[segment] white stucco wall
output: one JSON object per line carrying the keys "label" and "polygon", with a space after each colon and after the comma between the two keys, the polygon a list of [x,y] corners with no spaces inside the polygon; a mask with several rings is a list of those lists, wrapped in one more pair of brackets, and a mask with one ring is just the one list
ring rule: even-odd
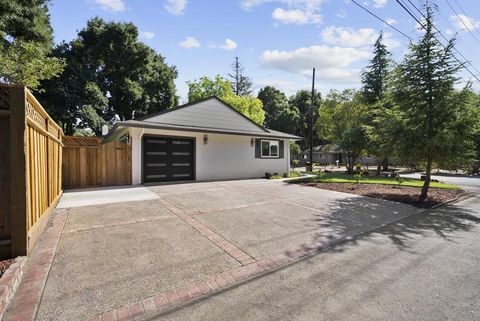
{"label": "white stucco wall", "polygon": [[284,140],[284,158],[274,159],[265,159],[255,158],[255,147],[251,145],[251,136],[230,135],[212,134],[208,133],[208,142],[205,146],[203,142],[204,133],[149,129],[134,128],[130,128],[129,131],[132,141],[132,184],[140,184],[142,179],[142,139],[143,135],[158,135],[184,137],[194,137],[196,141],[195,147],[196,175],[196,181],[233,179],[262,177],[267,172],[283,174],[289,172],[290,168],[290,163],[289,140]]}

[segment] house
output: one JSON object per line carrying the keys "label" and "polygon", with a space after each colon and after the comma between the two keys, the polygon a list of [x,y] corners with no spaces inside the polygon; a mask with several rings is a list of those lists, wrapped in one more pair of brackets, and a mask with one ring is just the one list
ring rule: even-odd
{"label": "house", "polygon": [[127,141],[132,144],[132,184],[156,182],[194,180],[198,181],[263,177],[266,172],[284,174],[290,171],[289,141],[302,139],[300,137],[268,129],[257,124],[217,97],[211,97],[206,99],[186,104],[136,120],[121,121],[115,124],[106,137],[107,141],[114,140]]}
{"label": "house", "polygon": [[[322,165],[336,165],[337,161],[339,165],[345,165],[345,156],[340,148],[333,146],[329,146],[319,145],[313,148],[313,162]],[[377,165],[377,158],[373,155],[365,155],[367,156],[362,156],[357,159],[355,163],[361,164],[366,166],[370,166]],[[310,160],[310,149],[307,149],[300,154],[300,162],[302,165]]]}

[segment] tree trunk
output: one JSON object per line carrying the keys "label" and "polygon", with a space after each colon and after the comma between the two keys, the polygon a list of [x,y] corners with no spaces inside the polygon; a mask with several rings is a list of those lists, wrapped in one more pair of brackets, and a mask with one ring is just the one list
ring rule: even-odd
{"label": "tree trunk", "polygon": [[376,176],[380,176],[382,167],[382,163],[380,163],[377,159],[377,163]]}
{"label": "tree trunk", "polygon": [[382,162],[383,171],[387,171],[389,170],[388,163],[388,157],[387,157],[383,159]]}
{"label": "tree trunk", "polygon": [[426,175],[424,184],[422,188],[421,195],[421,197],[422,199],[426,199],[428,194],[428,192],[430,185],[431,178],[432,164],[432,159],[430,155],[427,160],[426,171]]}

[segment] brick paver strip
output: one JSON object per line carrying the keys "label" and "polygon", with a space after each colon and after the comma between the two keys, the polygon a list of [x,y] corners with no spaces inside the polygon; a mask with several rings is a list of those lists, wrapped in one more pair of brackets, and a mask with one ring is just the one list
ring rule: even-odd
{"label": "brick paver strip", "polygon": [[159,201],[162,205],[189,225],[233,258],[242,264],[247,264],[255,260],[255,259],[236,246],[213,231],[205,225],[186,213],[185,212],[163,198],[160,198]]}
{"label": "brick paver strip", "polygon": [[66,221],[68,210],[64,210],[55,214],[49,226],[48,224],[42,240],[37,245],[37,247],[28,260],[24,272],[24,276],[8,309],[4,319],[6,321],[11,321],[15,320],[28,321],[35,319],[37,311],[41,298],[45,284],[47,278],[54,258],[61,233]]}

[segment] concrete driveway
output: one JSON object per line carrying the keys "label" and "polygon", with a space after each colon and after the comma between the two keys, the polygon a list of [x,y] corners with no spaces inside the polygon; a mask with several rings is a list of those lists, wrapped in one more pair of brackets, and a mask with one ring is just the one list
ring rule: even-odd
{"label": "concrete driveway", "polygon": [[[164,299],[167,306],[185,302],[201,293],[206,293],[249,276],[263,272],[339,241],[380,227],[421,211],[408,205],[279,182],[262,180],[197,183],[66,192],[62,197],[53,225],[58,236],[46,236],[35,250],[29,269],[46,253],[52,252],[52,264],[39,263],[42,267],[47,266],[47,279],[34,312],[37,320],[87,320],[103,313],[103,320],[139,317],[154,313]],[[21,294],[14,301],[7,318],[13,320],[16,310],[22,306],[24,298]],[[28,284],[22,284],[18,293],[29,291]]]}

